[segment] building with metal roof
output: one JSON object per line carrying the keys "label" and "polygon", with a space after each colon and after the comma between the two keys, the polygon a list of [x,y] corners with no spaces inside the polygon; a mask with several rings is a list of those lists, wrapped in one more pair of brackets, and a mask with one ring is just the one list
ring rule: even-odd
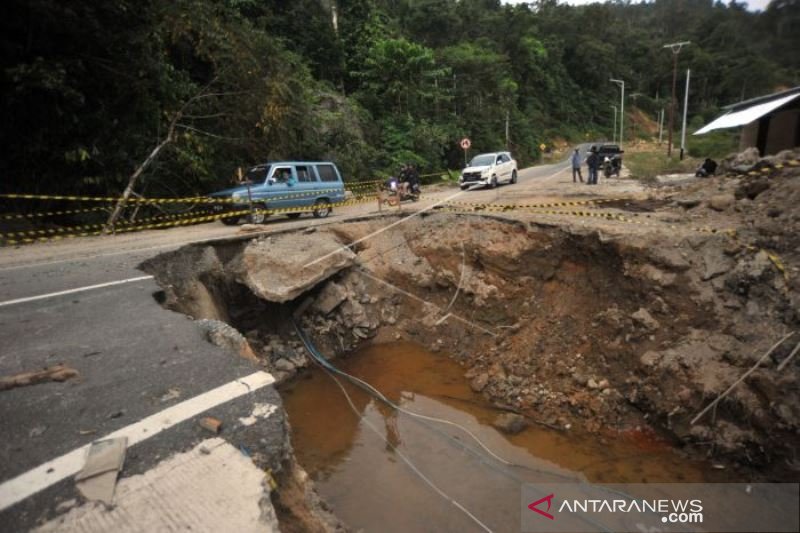
{"label": "building with metal roof", "polygon": [[740,139],[740,151],[750,147],[756,147],[762,156],[776,153],[788,149],[800,146],[800,86],[788,90],[740,102],[724,107],[725,113],[693,134],[700,135],[719,129],[742,127]]}

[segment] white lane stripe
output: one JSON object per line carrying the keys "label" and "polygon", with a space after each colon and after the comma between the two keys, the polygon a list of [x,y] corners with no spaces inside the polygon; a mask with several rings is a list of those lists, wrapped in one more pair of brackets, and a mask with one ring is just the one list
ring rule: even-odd
{"label": "white lane stripe", "polygon": [[34,296],[21,298],[0,302],[0,307],[13,305],[27,302],[40,300],[55,297],[108,287],[146,280],[153,279],[152,275],[131,278],[82,287]]}
{"label": "white lane stripe", "polygon": [[230,237],[230,235],[223,235],[219,236],[211,236],[200,239],[168,244],[152,246],[143,248],[135,248],[131,249],[92,255],[84,255],[80,257],[62,259],[42,262],[18,264],[8,266],[0,267],[0,272],[13,270],[24,269],[67,263],[85,262],[89,260],[94,259],[139,253],[168,248],[179,248],[186,245],[211,241]]}
{"label": "white lane stripe", "polygon": [[[259,371],[245,377],[230,382],[180,403],[107,435],[97,440],[124,437],[128,438],[128,448],[173,426],[208,410],[216,406],[273,383],[275,378],[267,372]],[[64,479],[79,472],[84,464],[89,443],[30,470],[0,485],[0,512]]]}

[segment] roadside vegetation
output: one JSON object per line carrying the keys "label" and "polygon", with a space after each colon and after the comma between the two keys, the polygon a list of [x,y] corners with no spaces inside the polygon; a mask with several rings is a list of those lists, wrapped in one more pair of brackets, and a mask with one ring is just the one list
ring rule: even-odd
{"label": "roadside vegetation", "polygon": [[693,157],[686,157],[680,161],[679,150],[673,150],[672,158],[666,156],[666,144],[662,147],[652,146],[640,151],[630,152],[625,152],[624,163],[630,171],[632,178],[644,181],[653,181],[656,176],[670,174],[693,172],[702,161]]}
{"label": "roadside vegetation", "polygon": [[[472,138],[472,153],[505,148],[508,121],[509,147],[522,166],[542,160],[539,146],[561,140],[570,143],[612,138],[612,109],[620,94],[609,77],[627,80],[628,113],[654,118],[665,105],[671,88],[672,56],[663,44],[680,40],[693,41],[680,55],[681,69],[691,66],[694,75],[690,103],[692,124],[708,121],[726,104],[800,83],[798,2],[773,1],[763,13],[752,13],[741,3],[681,2],[613,3],[572,6],[549,0],[511,6],[488,0],[255,0],[97,1],[11,0],[1,21],[4,59],[2,113],[2,191],[117,195],[155,146],[164,146],[143,173],[136,192],[149,196],[200,195],[232,181],[237,167],[279,158],[334,159],[349,180],[373,178],[396,170],[401,161],[418,163],[423,173],[461,166],[463,153],[456,143],[463,135]],[[625,139],[653,137],[630,120]]]}

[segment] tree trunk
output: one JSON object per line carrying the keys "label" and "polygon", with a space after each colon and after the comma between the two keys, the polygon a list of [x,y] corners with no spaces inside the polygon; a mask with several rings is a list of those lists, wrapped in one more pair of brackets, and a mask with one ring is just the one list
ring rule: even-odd
{"label": "tree trunk", "polygon": [[175,128],[183,113],[178,112],[171,123],[166,137],[153,149],[149,155],[136,169],[130,177],[127,185],[122,195],[118,201],[114,209],[107,222],[107,230],[113,231],[115,225],[124,209],[129,198],[132,193],[139,178],[146,168],[155,160],[162,149],[174,140]]}

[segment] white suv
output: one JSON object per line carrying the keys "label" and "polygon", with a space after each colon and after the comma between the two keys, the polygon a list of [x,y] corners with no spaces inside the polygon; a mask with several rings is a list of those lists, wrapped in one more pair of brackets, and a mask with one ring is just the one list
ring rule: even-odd
{"label": "white suv", "polygon": [[512,184],[517,182],[517,162],[514,160],[509,152],[495,152],[477,155],[471,161],[468,167],[463,170],[459,179],[459,183],[462,190],[478,185],[488,186],[492,188],[496,187],[502,180]]}

